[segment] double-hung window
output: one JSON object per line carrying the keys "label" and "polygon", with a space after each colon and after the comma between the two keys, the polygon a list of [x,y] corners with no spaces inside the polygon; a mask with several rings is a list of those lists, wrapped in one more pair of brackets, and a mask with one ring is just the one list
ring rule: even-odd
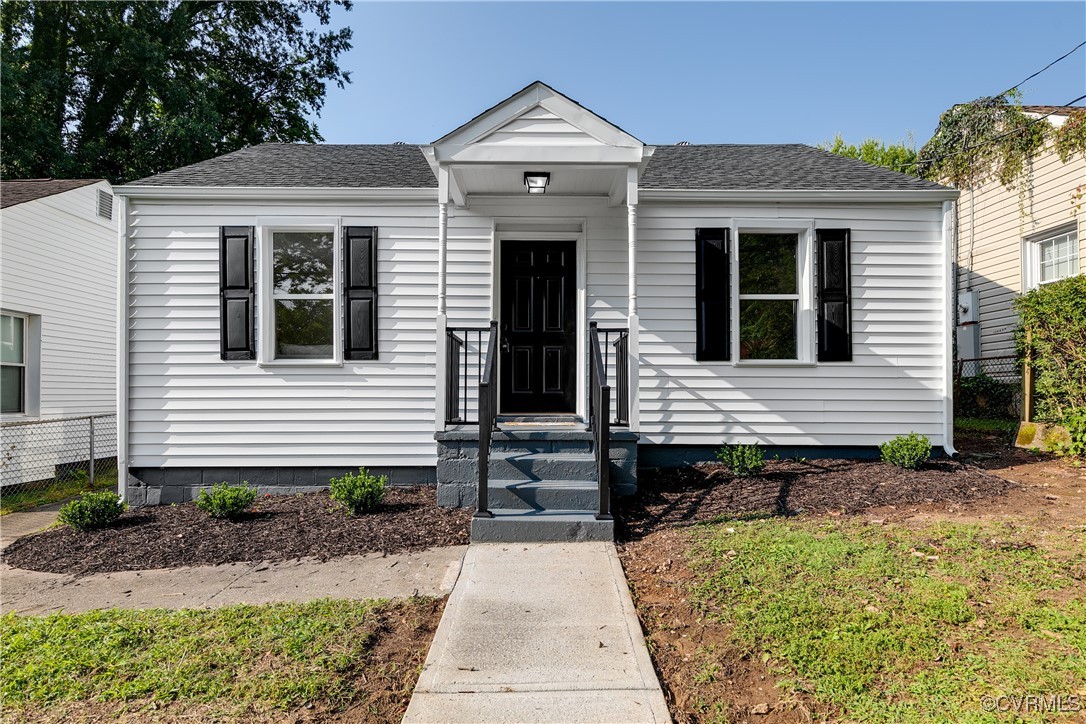
{"label": "double-hung window", "polygon": [[26,412],[26,339],[27,321],[26,317],[10,314],[2,314],[0,318],[0,412],[17,414]]}
{"label": "double-hung window", "polygon": [[1035,238],[1026,242],[1027,261],[1027,286],[1031,288],[1061,280],[1079,274],[1078,236],[1074,228]]}
{"label": "double-hung window", "polygon": [[769,232],[739,231],[738,237],[739,360],[800,360],[798,325],[801,298],[800,291],[800,234],[793,232]]}
{"label": "double-hung window", "polygon": [[269,316],[271,322],[263,328],[271,338],[265,346],[266,360],[337,361],[338,336],[336,320],[338,277],[336,270],[336,235],[334,229],[267,229],[265,246],[270,294]]}

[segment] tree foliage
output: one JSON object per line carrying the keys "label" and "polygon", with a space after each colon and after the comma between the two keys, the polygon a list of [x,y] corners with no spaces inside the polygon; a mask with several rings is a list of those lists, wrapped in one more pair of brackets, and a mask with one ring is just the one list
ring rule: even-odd
{"label": "tree foliage", "polygon": [[[3,155],[0,170],[5,177],[104,177],[115,183],[131,180],[267,141],[321,141],[316,125],[306,117],[322,109],[328,82],[343,87],[351,78],[337,64],[338,55],[351,48],[351,28],[330,29],[332,4],[350,8],[350,0],[308,0],[231,2],[227,0],[108,1],[95,2],[5,0],[0,6],[1,98]],[[322,30],[305,29],[303,22],[314,16]]]}
{"label": "tree foliage", "polygon": [[845,143],[840,134],[837,134],[833,140],[819,145],[816,147],[839,155],[860,160],[870,164],[887,168],[914,176],[919,175],[916,167],[917,153],[911,144],[887,144],[879,139],[869,138],[857,145]]}
{"label": "tree foliage", "polygon": [[1012,91],[1004,95],[980,98],[970,102],[956,105],[943,113],[932,137],[920,150],[920,163],[924,177],[948,183],[963,189],[975,188],[995,177],[1003,186],[1010,188],[1028,171],[1031,160],[1044,147],[1050,125],[1026,114],[1018,103],[1018,92]]}

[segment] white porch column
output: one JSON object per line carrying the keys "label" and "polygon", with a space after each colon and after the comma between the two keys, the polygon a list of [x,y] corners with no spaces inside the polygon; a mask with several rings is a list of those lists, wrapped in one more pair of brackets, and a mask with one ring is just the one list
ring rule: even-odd
{"label": "white porch column", "polygon": [[634,431],[639,430],[639,320],[637,296],[637,209],[638,197],[637,168],[629,167],[627,175],[628,264],[628,325],[629,331],[628,352],[629,408],[629,430]]}
{"label": "white porch column", "polygon": [[438,249],[435,370],[435,431],[444,431],[446,416],[446,384],[447,348],[446,336],[447,324],[447,249],[448,227],[449,175],[447,167],[443,166],[439,168],[438,221]]}

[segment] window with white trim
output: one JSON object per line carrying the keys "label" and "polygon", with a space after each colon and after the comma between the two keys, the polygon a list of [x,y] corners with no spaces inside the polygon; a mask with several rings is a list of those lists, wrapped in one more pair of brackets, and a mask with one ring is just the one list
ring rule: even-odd
{"label": "window with white trim", "polygon": [[23,316],[3,313],[0,317],[0,413],[22,414],[26,412],[26,401],[27,347],[26,343],[27,319]]}
{"label": "window with white trim", "polygon": [[337,359],[338,334],[336,321],[338,277],[336,270],[336,235],[334,229],[266,229],[265,257],[268,261],[267,288],[271,290],[268,308],[272,322],[264,328],[271,336],[265,360],[333,361]]}
{"label": "window with white trim", "polygon": [[739,360],[800,360],[799,320],[801,299],[800,236],[797,232],[755,232],[739,231],[738,239]]}
{"label": "window with white trim", "polygon": [[1064,232],[1029,241],[1032,257],[1030,265],[1031,279],[1031,287],[1039,286],[1077,275],[1079,271],[1078,242],[1076,230],[1072,229]]}

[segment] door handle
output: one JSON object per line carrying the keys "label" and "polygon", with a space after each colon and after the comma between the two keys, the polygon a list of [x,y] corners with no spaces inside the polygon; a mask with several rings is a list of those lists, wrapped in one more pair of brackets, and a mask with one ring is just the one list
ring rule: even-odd
{"label": "door handle", "polygon": [[503,335],[500,340],[500,352],[509,352],[511,349],[508,339]]}

